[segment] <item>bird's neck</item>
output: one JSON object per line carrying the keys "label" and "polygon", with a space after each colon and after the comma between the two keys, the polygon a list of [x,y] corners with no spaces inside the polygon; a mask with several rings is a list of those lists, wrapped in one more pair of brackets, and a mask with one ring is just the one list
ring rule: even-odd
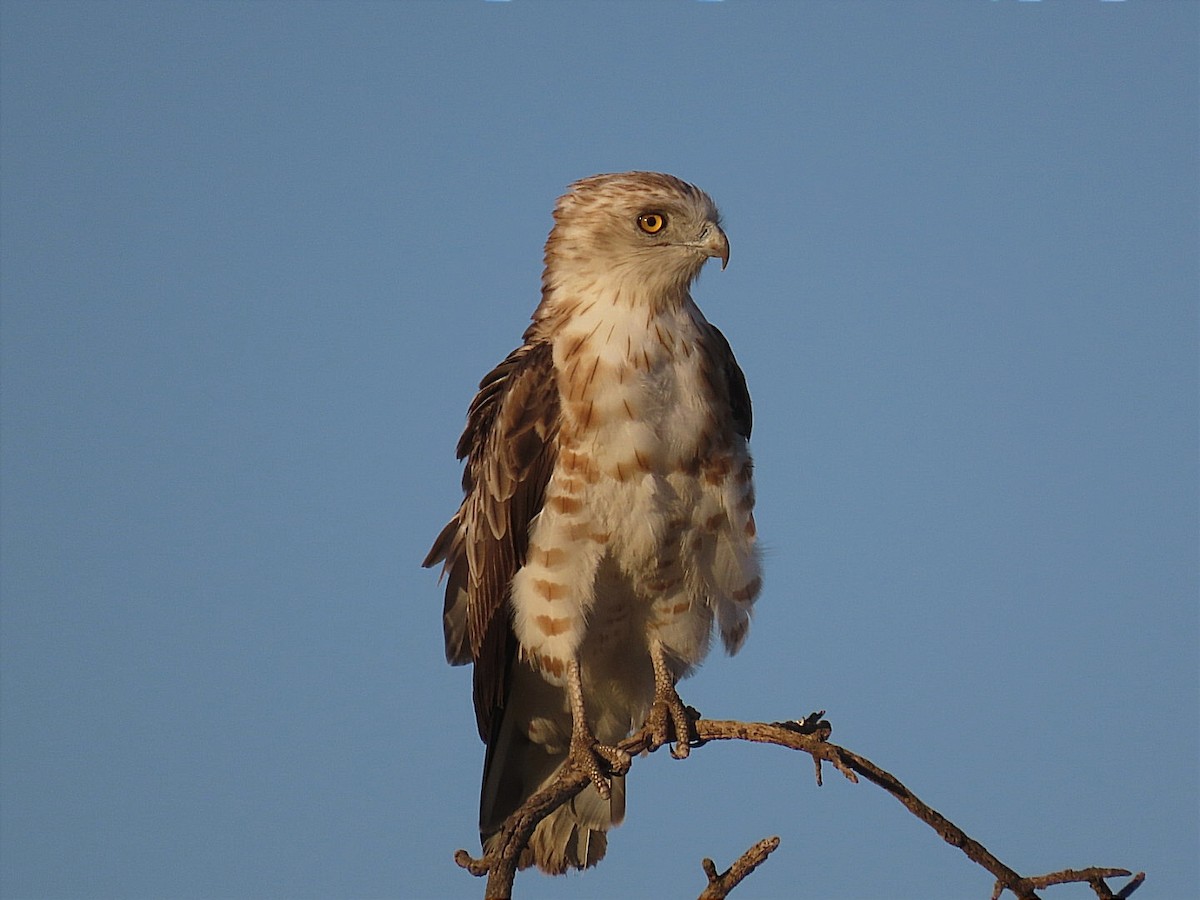
{"label": "bird's neck", "polygon": [[654,330],[655,323],[665,319],[674,324],[681,315],[685,323],[700,314],[687,292],[694,275],[684,272],[647,272],[643,269],[610,268],[600,275],[583,267],[558,267],[547,265],[543,278],[542,299],[533,316],[534,323],[531,329],[541,339],[553,340],[566,331],[575,333],[616,329],[632,333],[638,330],[648,333]]}

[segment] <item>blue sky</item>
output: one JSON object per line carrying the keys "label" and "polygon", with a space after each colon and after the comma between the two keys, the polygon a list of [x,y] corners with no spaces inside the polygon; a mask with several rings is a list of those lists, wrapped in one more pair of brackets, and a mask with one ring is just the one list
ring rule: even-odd
{"label": "blue sky", "polygon": [[[0,588],[0,894],[14,898],[466,897],[483,889],[451,862],[456,847],[473,848],[482,747],[474,732],[468,672],[443,663],[437,577],[417,565],[459,498],[454,446],[477,379],[516,344],[535,302],[553,200],[576,177],[637,167],[669,171],[705,187],[721,205],[733,252],[727,272],[708,267],[694,295],[732,342],[750,382],[767,584],[747,646],[734,660],[715,654],[682,694],[708,716],[775,720],[827,708],[836,739],[884,766],[1021,873],[1105,864],[1149,871],[1139,897],[1181,898],[1200,889],[1197,292],[1199,5],[1137,1],[717,3],[62,3],[0,3]],[[831,776],[816,789],[808,761],[770,748],[717,745],[678,763],[660,754],[636,764],[627,815],[599,869],[561,881],[522,875],[521,898],[699,894],[703,855],[724,865],[759,838],[779,833],[783,845],[736,895],[845,898],[989,896],[990,879],[877,789]]]}

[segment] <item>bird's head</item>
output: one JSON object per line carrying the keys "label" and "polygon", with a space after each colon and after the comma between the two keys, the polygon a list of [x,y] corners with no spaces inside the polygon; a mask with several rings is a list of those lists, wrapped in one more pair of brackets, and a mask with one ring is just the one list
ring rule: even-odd
{"label": "bird's head", "polygon": [[700,189],[671,175],[648,172],[596,175],[577,182],[559,200],[554,211],[555,224],[546,243],[543,289],[546,300],[557,291],[575,292],[583,286],[606,288],[623,296],[630,292],[668,302],[683,297],[709,257],[720,258],[724,269],[729,257],[729,241],[720,226],[720,215],[712,199]]}

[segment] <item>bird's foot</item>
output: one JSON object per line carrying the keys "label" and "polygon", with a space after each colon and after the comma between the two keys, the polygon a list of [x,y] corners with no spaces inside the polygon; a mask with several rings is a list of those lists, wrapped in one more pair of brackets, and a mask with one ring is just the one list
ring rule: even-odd
{"label": "bird's foot", "polygon": [[617,747],[601,743],[589,733],[577,731],[572,736],[569,754],[569,760],[581,771],[586,773],[602,799],[607,800],[611,798],[611,777],[625,774],[631,766],[631,757],[627,752]]}
{"label": "bird's foot", "polygon": [[611,776],[625,774],[632,764],[629,753],[616,747],[600,743],[596,738],[588,722],[584,700],[580,667],[577,659],[570,659],[567,669],[567,690],[572,713],[572,730],[568,758],[571,763],[588,776],[601,798],[608,801],[611,797]]}
{"label": "bird's foot", "polygon": [[656,636],[652,636],[649,645],[651,661],[654,675],[654,698],[647,721],[653,740],[653,749],[675,740],[670,752],[675,759],[683,759],[688,757],[693,738],[697,737],[693,724],[700,714],[682,703],[675,686],[675,679],[668,664],[666,647]]}
{"label": "bird's foot", "polygon": [[656,695],[648,717],[648,721],[655,748],[674,741],[671,750],[672,756],[677,759],[687,758],[696,734],[694,723],[699,717],[699,713],[683,703],[674,686],[668,682],[663,686],[656,687]]}

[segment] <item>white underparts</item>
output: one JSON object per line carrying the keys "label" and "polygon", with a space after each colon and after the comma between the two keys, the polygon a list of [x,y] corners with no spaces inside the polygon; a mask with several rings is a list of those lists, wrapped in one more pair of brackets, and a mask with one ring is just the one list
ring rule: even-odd
{"label": "white underparts", "polygon": [[596,732],[600,740],[617,740],[639,723],[654,688],[648,648],[652,634],[662,641],[677,679],[687,674],[707,653],[714,618],[731,653],[740,646],[761,581],[755,540],[750,460],[744,439],[733,432],[727,405],[719,407],[700,342],[705,322],[686,295],[680,304],[654,315],[615,301],[576,310],[554,342],[563,414],[557,460],[540,514],[532,521],[527,561],[511,582],[515,631],[525,656],[551,683],[563,684],[568,660],[579,658],[587,691],[611,700],[591,707],[616,711],[613,737]]}

